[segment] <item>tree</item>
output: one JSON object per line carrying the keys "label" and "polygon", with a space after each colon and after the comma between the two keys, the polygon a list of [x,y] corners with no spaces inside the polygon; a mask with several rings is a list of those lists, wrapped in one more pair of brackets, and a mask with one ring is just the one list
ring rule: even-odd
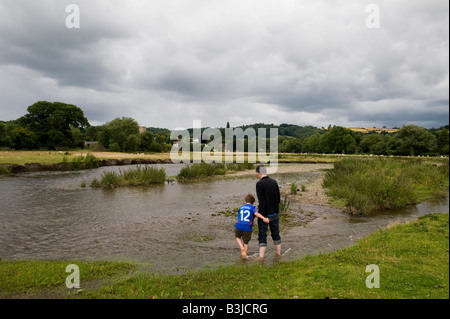
{"label": "tree", "polygon": [[440,153],[448,155],[449,153],[449,131],[445,128],[440,131],[438,142],[438,148]]}
{"label": "tree", "polygon": [[71,126],[72,142],[73,147],[82,148],[84,147],[84,141],[86,140],[85,136],[81,131],[79,128],[76,128]]}
{"label": "tree", "polygon": [[98,133],[99,141],[105,148],[109,148],[110,144],[114,143],[118,144],[120,149],[122,150],[126,149],[124,147],[127,140],[130,135],[139,135],[139,125],[133,118],[123,117],[121,118],[117,118],[105,124],[102,130]]}
{"label": "tree", "polygon": [[302,150],[303,152],[312,153],[319,153],[323,152],[323,151],[321,147],[321,140],[323,136],[322,134],[317,133],[312,136],[305,139],[303,144],[302,146]]}
{"label": "tree", "polygon": [[9,148],[14,146],[13,143],[12,139],[10,135],[10,130],[11,125],[8,123],[4,122],[0,122],[0,147],[5,147]]}
{"label": "tree", "polygon": [[140,150],[143,151],[150,151],[150,149],[154,139],[153,133],[149,131],[145,131],[145,132],[141,134],[140,139]]}
{"label": "tree", "polygon": [[121,150],[119,144],[116,142],[114,142],[108,145],[109,147],[109,151],[112,152],[120,152]]}
{"label": "tree", "polygon": [[291,153],[301,153],[302,151],[302,143],[300,139],[295,138],[288,141],[287,142],[286,148],[286,152]]}
{"label": "tree", "polygon": [[139,136],[135,135],[136,134],[132,134],[128,136],[124,144],[124,151],[126,152],[130,152],[130,153],[138,151],[140,145],[140,141]]}
{"label": "tree", "polygon": [[431,153],[437,150],[437,141],[435,136],[424,128],[414,125],[404,125],[397,133],[394,137],[394,148],[397,155],[422,155],[426,154]]}
{"label": "tree", "polygon": [[360,143],[361,148],[364,153],[368,153],[376,155],[387,154],[387,150],[388,142],[389,137],[387,137],[384,135],[376,133],[372,133],[374,134],[370,134],[363,137]]}
{"label": "tree", "polygon": [[352,154],[356,152],[357,148],[357,143],[355,139],[355,135],[353,131],[339,126],[334,126],[331,130],[327,131],[323,136],[321,140],[321,147],[325,153],[332,153],[330,154],[341,153]]}
{"label": "tree", "polygon": [[15,149],[32,149],[36,147],[36,135],[31,131],[29,129],[18,126],[11,130],[10,135],[13,144]]}
{"label": "tree", "polygon": [[83,111],[78,107],[74,105],[57,102],[40,101],[28,107],[28,114],[25,115],[18,120],[19,125],[28,129],[36,135],[37,143],[41,146],[50,148],[61,147],[72,147],[73,145],[71,127],[78,128],[85,128],[89,126],[89,122],[84,116]]}

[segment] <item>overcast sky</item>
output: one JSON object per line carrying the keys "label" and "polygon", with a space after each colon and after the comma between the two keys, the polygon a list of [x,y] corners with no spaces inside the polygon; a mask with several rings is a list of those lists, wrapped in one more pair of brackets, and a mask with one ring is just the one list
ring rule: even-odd
{"label": "overcast sky", "polygon": [[[141,125],[171,128],[192,127],[193,120],[202,120],[202,126],[225,127],[227,120],[233,126],[257,123],[285,123],[326,127],[330,124],[351,127],[390,127],[414,124],[430,128],[449,124],[449,2],[445,0],[153,0],[71,0],[0,0],[0,120],[13,120],[25,114],[28,106],[40,100],[65,102],[79,106],[92,125],[99,125],[121,116],[134,117]],[[80,28],[66,28],[66,6],[76,3],[80,10]],[[374,11],[366,12],[368,4],[376,4],[380,10],[380,28],[367,28],[367,20],[372,21]]]}

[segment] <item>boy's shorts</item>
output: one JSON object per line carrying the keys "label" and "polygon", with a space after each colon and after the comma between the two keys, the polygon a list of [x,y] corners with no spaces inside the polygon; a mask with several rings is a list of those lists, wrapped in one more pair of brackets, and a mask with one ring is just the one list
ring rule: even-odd
{"label": "boy's shorts", "polygon": [[242,238],[243,242],[247,245],[249,242],[251,238],[252,232],[247,232],[239,230],[236,227],[235,229],[235,234],[236,238]]}

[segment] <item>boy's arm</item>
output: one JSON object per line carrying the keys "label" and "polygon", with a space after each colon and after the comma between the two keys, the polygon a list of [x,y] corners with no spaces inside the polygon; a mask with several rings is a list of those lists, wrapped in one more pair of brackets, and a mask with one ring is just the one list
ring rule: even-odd
{"label": "boy's arm", "polygon": [[254,215],[259,218],[263,220],[264,222],[268,223],[269,221],[270,220],[266,217],[265,217],[261,214],[257,212],[256,211]]}

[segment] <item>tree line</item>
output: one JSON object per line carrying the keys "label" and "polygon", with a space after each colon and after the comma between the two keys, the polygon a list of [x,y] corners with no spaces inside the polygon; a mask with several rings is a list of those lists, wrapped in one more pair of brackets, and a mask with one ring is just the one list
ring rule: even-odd
{"label": "tree line", "polygon": [[80,108],[74,105],[57,102],[40,101],[28,107],[28,113],[16,120],[5,122],[0,121],[0,149],[54,149],[64,149],[83,148],[87,147],[84,141],[92,141],[99,142],[90,146],[98,150],[106,150],[118,152],[168,152],[171,148],[170,133],[166,130],[156,129],[157,133],[150,131],[140,132],[138,121],[127,117],[117,118],[100,126],[91,126]]}
{"label": "tree line", "polygon": [[279,137],[279,152],[284,153],[315,153],[338,154],[362,154],[385,155],[405,155],[410,156],[427,155],[432,156],[449,154],[449,136],[448,125],[437,129],[428,130],[422,127],[414,125],[405,125],[394,134],[372,133],[369,134],[357,133],[347,128],[338,126],[330,127],[325,131],[313,135],[308,137],[298,138]]}
{"label": "tree line", "polygon": [[[105,150],[117,152],[169,152],[172,147],[169,130],[157,128],[147,128],[144,132],[140,132],[138,122],[132,118],[127,117],[117,118],[100,126],[91,126],[81,109],[74,105],[57,102],[38,101],[27,108],[28,113],[16,120],[5,122],[0,120],[0,149],[69,149],[86,147],[85,141],[94,141],[99,143],[90,146],[100,150]],[[355,132],[347,128],[336,126],[321,129],[310,126],[303,127],[289,124],[274,125],[270,124],[255,124],[241,127],[244,131],[248,128],[277,128],[279,135],[278,140],[279,152],[286,153],[363,154],[386,155],[449,155],[449,126],[429,130],[415,125],[405,125],[397,132],[393,134],[375,133],[370,134]],[[248,145],[247,138],[244,145]],[[225,127],[231,127],[229,123]]]}

